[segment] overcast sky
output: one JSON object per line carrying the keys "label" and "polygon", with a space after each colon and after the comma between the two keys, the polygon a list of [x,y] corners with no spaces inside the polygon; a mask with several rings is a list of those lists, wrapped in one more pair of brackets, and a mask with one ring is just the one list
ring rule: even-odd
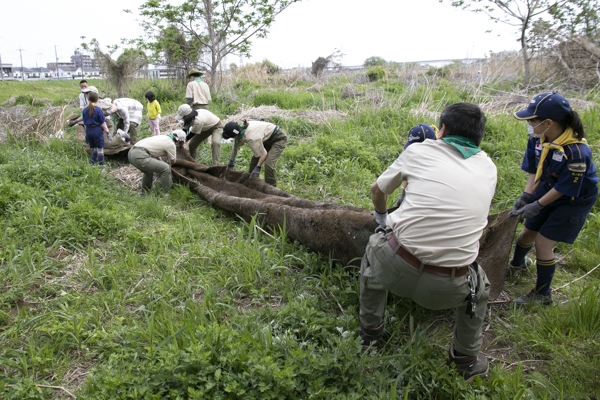
{"label": "overcast sky", "polygon": [[[362,64],[367,57],[376,56],[398,62],[483,57],[492,52],[519,49],[515,27],[490,22],[485,15],[456,9],[450,6],[448,0],[441,4],[436,0],[304,0],[291,6],[278,16],[266,39],[254,39],[251,59],[241,60],[245,63],[267,59],[284,68],[307,67],[320,56],[326,57],[337,49],[343,53],[342,63],[349,66]],[[80,36],[98,39],[101,45],[119,44],[121,38],[135,38],[143,35],[137,19],[137,11],[143,0],[106,0],[94,3],[77,0],[31,0],[24,2],[3,0],[0,12],[0,55],[3,63],[11,63],[17,67],[21,65],[19,48],[22,49],[23,65],[27,67],[44,66],[55,59],[55,45],[58,61],[70,61],[70,57],[83,41]],[[230,56],[226,62],[240,64],[239,57]],[[125,13],[122,9],[131,9],[134,15]]]}

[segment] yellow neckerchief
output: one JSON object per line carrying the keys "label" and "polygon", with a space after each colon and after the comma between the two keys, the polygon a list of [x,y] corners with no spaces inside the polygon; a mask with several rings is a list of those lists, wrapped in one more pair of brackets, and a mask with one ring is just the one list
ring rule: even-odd
{"label": "yellow neckerchief", "polygon": [[542,150],[536,172],[533,189],[535,190],[539,184],[543,169],[545,159],[551,149],[559,150],[563,157],[567,158],[566,153],[565,155],[563,145],[578,144],[582,144],[587,145],[587,142],[585,138],[581,139],[581,140],[576,137],[573,129],[569,127],[553,142],[546,142],[547,138],[544,136],[541,141],[542,146]]}

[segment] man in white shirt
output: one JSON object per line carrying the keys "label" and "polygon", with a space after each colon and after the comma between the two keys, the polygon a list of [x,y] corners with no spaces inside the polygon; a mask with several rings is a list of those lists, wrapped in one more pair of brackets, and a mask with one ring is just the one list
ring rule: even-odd
{"label": "man in white shirt", "polygon": [[111,108],[105,112],[108,115],[115,114],[117,118],[116,128],[114,133],[116,136],[118,129],[122,130],[124,134],[128,135],[131,144],[135,144],[137,141],[137,128],[142,120],[144,107],[139,101],[129,98],[121,98],[113,100]]}

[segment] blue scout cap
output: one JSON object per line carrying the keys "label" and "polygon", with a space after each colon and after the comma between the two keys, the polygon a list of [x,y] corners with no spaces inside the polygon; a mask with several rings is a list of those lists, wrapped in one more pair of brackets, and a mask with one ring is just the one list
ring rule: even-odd
{"label": "blue scout cap", "polygon": [[526,109],[514,113],[515,117],[520,120],[538,119],[543,120],[550,119],[561,122],[565,120],[566,116],[571,112],[571,107],[568,101],[561,95],[555,92],[547,92],[538,95],[533,98]]}
{"label": "blue scout cap", "polygon": [[410,145],[414,143],[418,143],[422,142],[426,139],[430,139],[435,140],[436,138],[436,133],[435,129],[431,126],[426,124],[420,124],[415,126],[410,129],[408,135],[408,139],[403,149],[405,149]]}

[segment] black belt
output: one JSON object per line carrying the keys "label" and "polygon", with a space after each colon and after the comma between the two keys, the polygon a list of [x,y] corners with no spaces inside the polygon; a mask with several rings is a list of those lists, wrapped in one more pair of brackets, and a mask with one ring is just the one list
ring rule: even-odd
{"label": "black belt", "polygon": [[[466,275],[468,270],[468,266],[460,267],[444,267],[425,264],[423,270],[425,272],[439,276],[450,277],[452,276],[452,271],[455,270],[454,276],[458,277]],[[401,247],[397,250],[397,254],[415,268],[420,269],[421,265],[421,261],[409,252],[404,247]],[[399,244],[393,234],[388,235],[388,242],[393,249],[397,248]]]}
{"label": "black belt", "polygon": [[85,125],[87,129],[88,128],[94,128],[99,126],[101,125],[97,125],[94,124],[90,125]]}

